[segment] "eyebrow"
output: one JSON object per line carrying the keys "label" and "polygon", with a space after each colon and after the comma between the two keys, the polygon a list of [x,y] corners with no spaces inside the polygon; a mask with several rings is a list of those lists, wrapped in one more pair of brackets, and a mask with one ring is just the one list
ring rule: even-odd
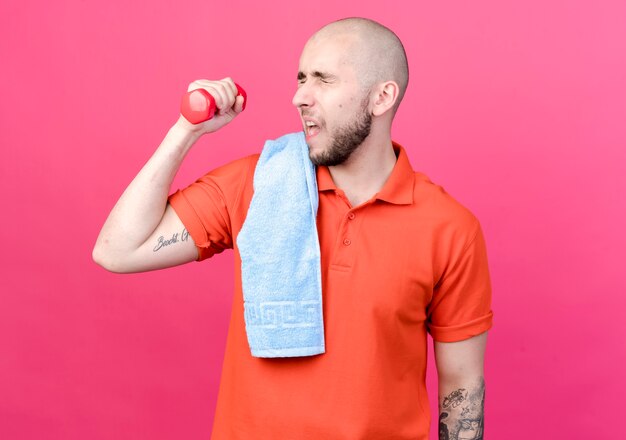
{"label": "eyebrow", "polygon": [[[337,78],[333,75],[328,73],[318,71],[314,71],[312,74],[313,77],[315,77],[326,80],[328,79],[332,79]],[[305,79],[306,79],[306,75],[303,71],[299,71],[297,75],[297,80],[299,81]]]}

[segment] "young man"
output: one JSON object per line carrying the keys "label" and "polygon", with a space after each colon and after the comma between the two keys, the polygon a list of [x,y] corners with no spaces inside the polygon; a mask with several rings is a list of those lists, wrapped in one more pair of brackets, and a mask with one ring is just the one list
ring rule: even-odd
{"label": "young man", "polygon": [[[293,101],[300,114],[311,160],[316,166],[319,201],[317,224],[321,254],[325,353],[316,356],[266,359],[251,356],[245,333],[241,279],[241,260],[235,240],[243,224],[253,193],[252,184],[258,153],[221,166],[188,187],[169,196],[170,184],[184,157],[200,136],[216,131],[233,120],[243,109],[232,79],[195,81],[188,89],[204,88],[215,98],[220,112],[211,120],[194,126],[181,117],[168,133],[158,149],[121,196],[104,225],[93,253],[96,262],[111,271],[123,273],[159,269],[208,258],[226,248],[234,248],[237,279],[212,439],[349,439],[428,439],[430,416],[425,384],[428,331],[434,339],[439,385],[439,439],[483,439],[485,386],[483,364],[487,330],[492,326],[491,293],[484,239],[477,218],[423,174],[412,170],[404,148],[391,140],[391,124],[408,82],[408,68],[403,45],[392,31],[370,20],[353,18],[331,23],[320,30],[306,43],[300,59],[298,85]],[[179,240],[164,247],[163,238],[178,233]]]}

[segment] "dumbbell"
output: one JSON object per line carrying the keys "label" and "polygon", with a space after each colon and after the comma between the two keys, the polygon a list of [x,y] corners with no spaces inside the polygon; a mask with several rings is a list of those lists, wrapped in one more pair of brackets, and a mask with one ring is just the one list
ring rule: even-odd
{"label": "dumbbell", "polygon": [[[217,110],[215,99],[204,89],[195,89],[184,94],[181,103],[181,113],[191,124],[198,124],[213,118]],[[243,96],[243,106],[242,110],[245,109],[247,100],[247,94],[236,82],[235,85],[238,91],[238,96]]]}

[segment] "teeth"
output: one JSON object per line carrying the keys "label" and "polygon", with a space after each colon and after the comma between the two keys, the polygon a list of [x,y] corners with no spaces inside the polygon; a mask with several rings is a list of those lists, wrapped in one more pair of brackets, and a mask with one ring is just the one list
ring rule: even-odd
{"label": "teeth", "polygon": [[315,123],[307,121],[306,124],[306,132],[308,136],[311,136],[318,133],[319,132],[319,128]]}

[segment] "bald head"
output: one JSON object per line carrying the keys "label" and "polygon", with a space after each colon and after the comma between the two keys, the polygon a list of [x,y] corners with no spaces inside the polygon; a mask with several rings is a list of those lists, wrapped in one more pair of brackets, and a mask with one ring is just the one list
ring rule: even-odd
{"label": "bald head", "polygon": [[408,65],[405,50],[399,38],[388,28],[372,20],[361,18],[345,18],[331,23],[323,27],[310,38],[311,42],[321,39],[351,38],[350,48],[345,54],[345,61],[353,66],[363,88],[367,90],[377,83],[389,81],[395,81],[398,85],[399,91],[397,100],[394,106],[395,113],[405,93],[408,83]]}

